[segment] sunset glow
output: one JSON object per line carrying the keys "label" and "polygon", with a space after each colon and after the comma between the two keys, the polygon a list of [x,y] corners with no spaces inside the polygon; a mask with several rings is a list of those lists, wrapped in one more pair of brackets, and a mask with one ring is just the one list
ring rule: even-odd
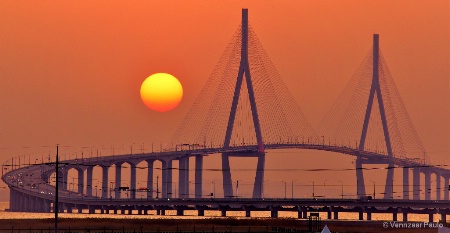
{"label": "sunset glow", "polygon": [[183,89],[181,84],[178,79],[171,75],[166,73],[157,73],[150,76],[142,83],[140,91],[140,95],[143,102],[147,107],[155,111],[163,112],[169,111],[177,107],[181,100],[183,95]]}

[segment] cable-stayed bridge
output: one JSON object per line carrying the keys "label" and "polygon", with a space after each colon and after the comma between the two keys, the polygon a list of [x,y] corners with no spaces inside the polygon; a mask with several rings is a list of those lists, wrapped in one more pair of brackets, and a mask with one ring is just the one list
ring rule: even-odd
{"label": "cable-stayed bridge", "polygon": [[[258,158],[253,190],[253,200],[259,200],[258,205],[274,202],[263,198],[266,151],[288,148],[322,150],[354,156],[357,181],[356,195],[363,200],[367,197],[363,164],[385,164],[387,172],[383,199],[392,200],[394,191],[394,171],[402,170],[403,187],[402,196],[405,201],[412,200],[413,204],[421,203],[420,194],[425,189],[425,201],[431,200],[431,173],[436,177],[436,196],[432,199],[444,201],[434,209],[445,216],[449,212],[448,205],[450,171],[445,167],[432,165],[428,162],[425,150],[411,122],[380,50],[380,35],[374,34],[372,48],[361,64],[345,89],[324,119],[317,130],[311,126],[276,70],[248,22],[248,11],[244,8],[241,24],[201,92],[169,143],[171,147],[162,152],[120,155],[62,161],[58,166],[52,163],[16,167],[14,163],[2,165],[9,171],[1,177],[11,190],[10,211],[51,211],[55,197],[55,187],[50,184],[50,178],[55,172],[59,180],[61,211],[72,212],[72,208],[87,209],[91,212],[96,209],[116,211],[135,208],[144,211],[171,205],[167,200],[178,198],[190,199],[189,184],[190,157],[195,157],[195,189],[194,198],[201,204],[189,203],[185,205],[203,206],[200,201],[203,197],[203,157],[212,154],[221,154],[224,201],[232,204],[236,197],[231,176],[229,157],[254,157]],[[95,204],[97,193],[93,194],[93,169],[97,166],[102,167],[101,197],[105,203]],[[147,188],[139,190],[136,185],[136,174],[137,164],[147,161]],[[74,168],[78,174],[78,192],[68,190],[68,171]],[[154,184],[153,164],[156,160],[162,162],[161,192],[159,192],[159,178],[155,189]],[[173,164],[178,160],[178,197],[173,196]],[[127,163],[131,169],[129,187],[122,185],[122,166]],[[138,191],[147,191],[147,198],[139,203],[135,196]],[[107,182],[111,166],[115,166],[115,183]],[[424,173],[425,181],[421,185],[420,174]],[[411,183],[409,175],[411,169],[413,174]],[[406,213],[415,211],[406,209]],[[160,203],[162,197],[166,202]],[[444,184],[441,188],[441,178]]]}

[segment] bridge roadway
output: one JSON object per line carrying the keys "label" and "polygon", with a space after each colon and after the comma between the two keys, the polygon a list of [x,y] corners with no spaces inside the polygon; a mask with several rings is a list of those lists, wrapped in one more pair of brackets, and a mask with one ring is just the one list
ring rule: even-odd
{"label": "bridge roadway", "polygon": [[[354,199],[265,199],[221,198],[193,198],[171,198],[168,194],[170,190],[166,190],[166,195],[162,195],[163,198],[155,199],[151,193],[146,199],[136,199],[134,194],[127,198],[121,198],[120,195],[112,198],[111,191],[108,196],[108,182],[103,179],[102,187],[106,187],[106,194],[99,198],[90,191],[84,192],[83,183],[79,184],[78,192],[67,190],[67,176],[64,184],[59,191],[59,199],[62,204],[60,211],[72,212],[73,207],[80,212],[84,209],[88,209],[90,213],[95,213],[95,210],[121,212],[136,210],[140,213],[145,213],[149,210],[155,210],[160,214],[164,214],[165,210],[177,210],[177,214],[182,215],[184,210],[199,210],[199,215],[203,215],[205,210],[220,210],[225,217],[227,211],[237,210],[246,211],[246,215],[250,216],[250,211],[271,211],[271,217],[278,217],[278,211],[297,211],[300,218],[306,217],[307,212],[327,212],[330,219],[333,212],[336,220],[339,212],[359,212],[359,219],[363,218],[363,213],[367,213],[367,219],[371,219],[371,213],[392,213],[395,220],[397,213],[402,213],[405,221],[408,213],[419,213],[430,214],[430,220],[433,213],[439,213],[444,220],[449,213],[450,203],[448,199],[448,190],[444,190],[444,200],[440,200],[440,194],[433,202],[426,194],[426,200],[418,200],[418,194],[414,188],[414,200],[409,200],[409,195],[404,196],[404,200],[384,200],[358,201]],[[55,172],[55,163],[33,165],[14,167],[2,177],[3,181],[8,184],[10,191],[10,211],[51,212],[55,197],[54,193],[55,187],[50,185],[49,178],[51,174]],[[118,155],[61,161],[59,171],[65,169],[66,174],[69,169],[74,168],[83,173],[82,178],[84,177],[84,171],[95,166],[108,167],[114,164],[121,164],[125,162],[132,164],[138,164],[143,161],[153,161],[158,160],[165,162],[193,156],[203,156],[218,153],[223,153],[253,156],[257,151],[256,146],[241,146],[226,148],[206,148],[150,153]],[[376,152],[362,151],[344,146],[337,146],[293,143],[295,144],[275,144],[265,145],[265,149],[310,149],[336,152],[355,156],[359,154],[364,159],[365,163],[388,164],[387,156]],[[428,165],[420,161],[402,158],[394,158],[394,164],[405,169],[413,169],[414,174],[421,172],[425,173],[425,181],[431,172],[443,178],[447,188],[450,175],[450,169]],[[414,186],[421,183],[414,176]],[[136,188],[131,187],[135,194]],[[154,187],[149,187],[151,192]],[[9,168],[4,163],[5,168]],[[409,187],[405,190],[409,192]],[[425,188],[429,187],[426,183]]]}

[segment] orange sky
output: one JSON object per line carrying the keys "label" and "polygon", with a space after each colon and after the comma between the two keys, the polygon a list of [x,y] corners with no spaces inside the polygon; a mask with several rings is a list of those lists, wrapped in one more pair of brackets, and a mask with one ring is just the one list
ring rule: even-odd
{"label": "orange sky", "polygon": [[[449,50],[449,1],[374,0],[318,1],[313,0],[293,1],[134,1],[132,5],[122,1],[42,1],[38,2],[0,1],[0,106],[1,110],[0,133],[0,161],[5,161],[14,155],[34,154],[38,157],[49,152],[58,143],[69,150],[80,151],[82,147],[95,148],[116,148],[114,153],[127,152],[132,144],[137,151],[143,143],[145,149],[170,137],[193,102],[240,23],[242,7],[249,8],[249,21],[274,64],[311,123],[316,125],[331,106],[371,47],[372,34],[380,33],[380,46],[405,105],[430,158],[441,163],[449,164]],[[169,72],[179,79],[184,89],[184,97],[178,108],[166,113],[152,112],[141,103],[139,89],[143,79],[156,72]],[[286,156],[276,163],[282,166],[293,157]],[[312,157],[298,163],[314,164]],[[102,155],[110,154],[112,149],[103,149]],[[288,179],[279,174],[276,179]],[[349,167],[348,162],[340,167]]]}

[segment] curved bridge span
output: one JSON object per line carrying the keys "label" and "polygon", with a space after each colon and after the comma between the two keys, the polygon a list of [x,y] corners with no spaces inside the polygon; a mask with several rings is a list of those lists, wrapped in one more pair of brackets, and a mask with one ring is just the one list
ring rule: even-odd
{"label": "curved bridge span", "polygon": [[[234,197],[216,198],[204,198],[202,176],[202,162],[204,156],[221,153],[230,156],[259,156],[258,146],[239,146],[227,148],[206,148],[187,150],[137,154],[129,154],[60,161],[58,172],[60,178],[59,193],[60,211],[72,212],[75,207],[81,214],[85,208],[90,214],[97,210],[118,213],[135,210],[139,213],[146,213],[150,210],[159,210],[158,214],[165,210],[178,210],[177,214],[182,214],[184,210],[198,209],[209,210],[227,210],[270,211],[273,205],[279,206],[278,200],[258,198],[246,199]],[[50,185],[50,176],[57,171],[54,163],[45,163],[15,168],[2,176],[3,181],[8,184],[11,194],[10,211],[18,211],[51,212],[55,197],[55,186]],[[450,176],[450,170],[408,159],[396,158],[394,162],[396,167],[401,168],[405,171],[413,170],[414,177],[414,184],[419,184],[418,188],[414,186],[413,191],[413,200],[409,200],[409,187],[403,187],[405,203],[416,203],[419,209],[407,211],[409,213],[415,212],[422,213],[421,204],[430,202],[431,197],[426,195],[426,200],[420,202],[420,173],[425,173],[425,179],[433,173],[443,178],[447,187]],[[350,147],[310,144],[275,144],[265,145],[267,150],[293,149],[305,149],[329,151],[355,156],[361,156],[364,163],[389,164],[389,160],[386,155],[374,152],[358,150]],[[136,165],[144,161],[148,162],[148,185],[146,190],[148,195],[145,199],[136,198],[136,192],[143,191],[136,188]],[[196,162],[195,177],[195,198],[190,197],[189,192],[183,193],[183,189],[189,188],[188,174],[182,171],[189,171],[189,164],[183,167],[183,161],[189,160],[190,157],[195,157]],[[161,161],[163,166],[162,173],[162,192],[160,197],[153,184],[153,161]],[[102,189],[101,198],[93,194],[92,190],[93,170],[94,166],[100,166],[102,170]],[[172,163],[175,159],[179,161],[179,176],[178,181],[180,193],[178,197],[173,196],[171,188],[163,184],[172,184]],[[124,163],[130,164],[131,170],[130,186],[125,190],[121,190],[121,168]],[[68,170],[75,169],[78,173],[78,192],[70,191],[67,185]],[[116,182],[114,187],[109,186],[108,179],[108,173],[112,165],[115,165]],[[336,205],[346,207],[336,212],[363,210],[342,202]],[[448,197],[448,190],[444,190],[444,198],[436,195],[436,199],[449,206]],[[242,200],[255,201],[257,205],[266,207],[256,207],[252,204],[243,204]],[[302,199],[291,199],[291,201],[282,204],[288,206]],[[293,211],[292,209],[279,207],[279,211]],[[325,210],[312,208],[311,211],[332,211],[325,208]],[[301,213],[308,212],[308,209],[298,207]],[[404,184],[409,185],[408,175],[404,178]],[[121,195],[123,191],[128,192],[130,196],[125,197]],[[389,208],[388,213],[398,213]],[[430,188],[429,184],[424,184],[425,188]],[[87,184],[83,183],[87,175]],[[313,204],[309,203],[308,205],[310,209]],[[407,205],[405,206],[398,206],[406,209]],[[382,211],[378,209],[371,212]],[[355,198],[350,201],[355,203]],[[316,205],[320,206],[324,203]],[[304,205],[294,204],[298,206]]]}

